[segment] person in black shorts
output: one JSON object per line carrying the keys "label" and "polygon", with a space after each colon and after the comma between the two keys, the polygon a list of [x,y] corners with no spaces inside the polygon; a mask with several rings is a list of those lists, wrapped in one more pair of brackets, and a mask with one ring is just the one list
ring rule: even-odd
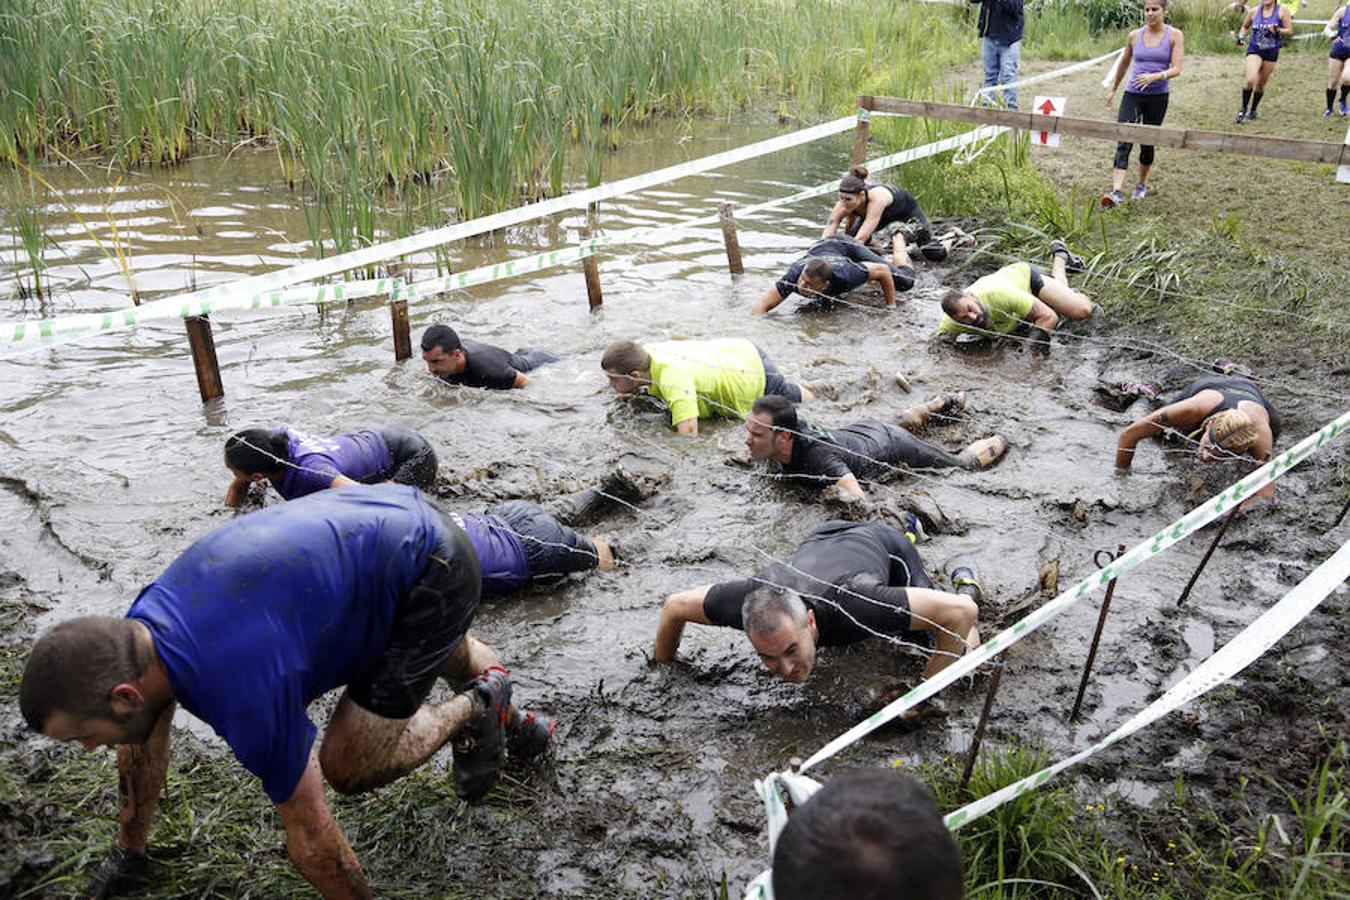
{"label": "person in black shorts", "polygon": [[952,397],[937,397],[924,404],[901,412],[900,425],[867,419],[839,428],[829,430],[799,416],[795,405],[780,396],[759,397],[746,420],[746,444],[751,460],[770,460],[779,466],[784,477],[830,481],[843,493],[860,501],[868,498],[858,479],[875,479],[898,467],[923,468],[983,468],[993,464],[1007,449],[1007,441],[997,434],[974,442],[958,454],[922,441],[909,430],[923,428],[933,414],[950,414],[966,408],[965,392]]}
{"label": "person in black shorts", "polygon": [[[1199,377],[1165,401],[1165,405],[1128,426],[1117,441],[1116,467],[1122,471],[1129,471],[1137,444],[1147,437],[1170,434],[1196,439],[1196,454],[1201,461],[1248,456],[1262,463],[1269,460],[1281,430],[1279,415],[1256,383],[1243,375],[1215,375]],[[1275,495],[1273,482],[1255,496],[1268,497]]]}
{"label": "person in black shorts", "polygon": [[932,641],[936,649],[923,672],[928,678],[980,643],[977,625],[978,606],[970,597],[935,589],[913,544],[901,532],[880,523],[828,521],[813,530],[788,562],[777,562],[750,578],[698,587],[668,596],[662,609],[652,658],[657,663],[673,662],[687,622],[743,629],[766,667],[789,683],[805,682],[814,668],[817,647],[855,643],[872,636],[892,636],[911,643]]}
{"label": "person in black shorts", "polygon": [[870,281],[880,284],[886,306],[893,309],[896,304],[896,292],[908,290],[914,285],[915,276],[904,238],[896,234],[891,261],[887,261],[854,238],[846,235],[834,235],[818,241],[779,278],[752,307],[752,314],[758,315],[773,309],[795,292],[807,298],[838,298]]}
{"label": "person in black shorts", "polygon": [[847,898],[851,900],[962,900],[964,885],[961,850],[929,791],[916,780],[891,768],[850,771],[835,776],[792,813],[774,845],[771,884],[776,900],[820,900],[824,898]]}
{"label": "person in black shorts", "polygon": [[421,339],[422,356],[429,373],[451,384],[500,390],[525,387],[529,380],[525,373],[562,359],[561,355],[544,349],[522,348],[512,353],[499,347],[460,337],[452,327],[435,323],[425,330]]}
{"label": "person in black shorts", "polygon": [[906,245],[915,245],[926,259],[936,262],[946,260],[951,249],[958,241],[973,244],[973,238],[958,229],[952,229],[940,238],[934,239],[930,222],[914,196],[904,189],[888,184],[867,184],[868,171],[864,166],[854,165],[841,179],[838,189],[838,198],[820,238],[829,238],[841,230],[865,245],[872,244],[884,250],[890,242],[892,250],[897,232]]}

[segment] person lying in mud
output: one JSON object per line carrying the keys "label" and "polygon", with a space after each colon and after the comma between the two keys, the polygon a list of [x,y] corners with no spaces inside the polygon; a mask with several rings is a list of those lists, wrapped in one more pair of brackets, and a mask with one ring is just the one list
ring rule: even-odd
{"label": "person lying in mud", "polygon": [[823,298],[839,298],[869,282],[877,282],[881,288],[885,304],[889,308],[896,307],[896,292],[909,290],[914,285],[915,275],[905,240],[899,233],[894,236],[892,256],[889,262],[853,237],[836,234],[818,241],[777,280],[752,307],[751,314],[758,315],[772,310],[795,292],[808,299]]}
{"label": "person lying in mud", "polygon": [[896,424],[867,419],[839,428],[829,430],[800,417],[794,404],[782,397],[766,396],[757,399],[745,424],[747,449],[752,460],[769,460],[776,463],[785,477],[831,481],[843,495],[862,501],[868,499],[858,479],[874,479],[902,466],[914,468],[984,468],[993,464],[1007,449],[1007,441],[997,434],[974,442],[959,453],[952,453],[917,438],[911,431],[924,428],[933,415],[950,415],[967,408],[967,395],[963,392],[949,397],[936,397],[924,404],[904,410]]}
{"label": "person lying in mud", "polygon": [[663,606],[655,639],[653,662],[673,662],[687,623],[743,629],[766,668],[788,682],[805,682],[815,666],[817,647],[854,643],[875,635],[936,647],[923,673],[927,678],[942,670],[969,648],[978,647],[977,604],[970,596],[936,590],[913,543],[898,530],[876,522],[828,521],[815,528],[787,562],[776,562],[751,578],[698,587],[668,596]]}
{"label": "person lying in mud", "polygon": [[[1116,468],[1123,472],[1130,470],[1138,443],[1145,438],[1161,435],[1184,435],[1195,443],[1197,456],[1202,462],[1246,456],[1263,463],[1271,459],[1281,428],[1279,415],[1253,379],[1238,375],[1207,375],[1196,379],[1184,388],[1164,401],[1165,405],[1127,427],[1117,441]],[[1274,496],[1275,486],[1272,482],[1254,496],[1269,498]],[[1157,394],[1151,385],[1140,385],[1141,392]]]}
{"label": "person lying in mud", "polygon": [[429,373],[448,383],[465,386],[500,390],[525,387],[530,379],[525,374],[541,366],[561,360],[561,355],[547,350],[535,348],[520,348],[513,353],[492,345],[460,337],[452,327],[435,323],[425,330],[421,339],[422,357]]}
{"label": "person lying in mud", "polygon": [[1010,334],[1026,324],[1030,329],[1030,339],[1044,349],[1049,349],[1051,332],[1058,326],[1061,317],[1077,320],[1087,319],[1098,308],[1087,296],[1071,288],[1067,280],[1067,271],[1081,272],[1085,268],[1082,258],[1070,252],[1064,242],[1055,239],[1050,246],[1054,261],[1049,279],[1042,270],[1026,262],[1011,264],[979,279],[964,289],[950,291],[941,300],[943,315],[936,335],[942,339],[952,339],[963,334],[990,336]]}
{"label": "person lying in mud", "polygon": [[614,569],[614,554],[604,539],[586,537],[565,526],[534,502],[523,500],[510,500],[490,508],[482,514],[450,512],[449,516],[467,535],[477,554],[481,570],[483,597],[500,598],[537,583],[556,580],[598,567],[602,572]]}
{"label": "person lying in mud", "polygon": [[908,246],[917,246],[921,254],[930,261],[939,262],[947,259],[952,248],[957,242],[973,244],[973,238],[955,227],[935,241],[930,222],[914,196],[904,189],[889,184],[867,183],[868,171],[864,166],[855,165],[840,179],[837,201],[820,238],[827,239],[841,230],[865,245],[873,245],[883,250],[894,245],[893,237],[897,232]]}
{"label": "person lying in mud", "polygon": [[238,432],[227,440],[225,447],[225,464],[233,476],[225,497],[226,506],[239,506],[252,483],[270,482],[284,499],[290,500],[328,488],[389,481],[429,489],[435,480],[438,464],[434,448],[416,432],[400,428],[367,429],[348,434],[328,436],[313,436],[288,428],[272,430],[254,428]]}
{"label": "person lying in mud", "polygon": [[612,388],[621,395],[642,392],[665,403],[669,409],[672,424],[680,435],[697,436],[699,419],[717,416],[744,418],[757,398],[765,394],[785,397],[794,402],[813,399],[810,389],[787,380],[763,351],[751,341],[738,338],[668,341],[644,346],[628,339],[612,343],[603,354],[601,364]]}
{"label": "person lying in mud", "polygon": [[[466,534],[416,489],[395,484],[319,493],[230,521],[194,543],[137,597],[124,618],[93,616],[64,621],[40,637],[26,663],[18,700],[28,726],[56,740],[118,748],[120,826],[115,843],[85,893],[103,897],[122,876],[145,871],[147,836],[169,763],[171,719],[178,704],[216,730],[246,769],[258,777],[285,827],[288,854],[300,873],[325,897],[369,897],[371,892],[360,863],[327,805],[324,781],[343,794],[370,791],[422,765],[445,744],[452,741],[455,788],[468,799],[481,798],[497,780],[507,752],[526,760],[547,750],[553,722],[511,706],[512,684],[495,651],[468,634],[479,600],[479,565]],[[307,705],[330,690],[346,686],[317,748]],[[428,704],[425,699],[438,676],[462,690],[450,699]]]}
{"label": "person lying in mud", "polygon": [[771,882],[776,900],[822,900],[827,897],[854,900],[960,900],[965,894],[961,850],[929,791],[918,781],[891,768],[848,771],[832,778],[791,814],[774,847]]}

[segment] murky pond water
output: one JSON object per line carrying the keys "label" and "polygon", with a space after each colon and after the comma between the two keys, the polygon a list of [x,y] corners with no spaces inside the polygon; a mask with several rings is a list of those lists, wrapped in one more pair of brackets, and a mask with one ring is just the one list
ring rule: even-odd
{"label": "murky pond water", "polygon": [[[1061,587],[1092,570],[1092,551],[1142,540],[1232,478],[1233,469],[1199,470],[1146,447],[1128,479],[1112,471],[1115,435],[1130,417],[1094,404],[1091,387],[1106,368],[1146,377],[1178,362],[1123,362],[1109,347],[1110,323],[1089,323],[1042,360],[1015,346],[967,355],[928,347],[943,284],[967,277],[920,263],[920,282],[894,314],[852,305],[750,318],[747,307],[821,229],[828,197],[739,225],[747,275],[731,279],[715,226],[605,253],[600,262],[606,304],[591,315],[579,266],[423,301],[411,310],[414,332],[437,320],[495,344],[548,346],[569,355],[514,393],[457,389],[428,378],[419,362],[394,363],[387,308],[373,301],[325,312],[218,316],[214,326],[227,397],[205,409],[199,402],[181,322],[170,322],[0,360],[0,589],[53,606],[45,622],[87,612],[115,614],[193,539],[235,514],[224,508],[223,440],[236,428],[287,423],[322,434],[374,423],[415,427],[439,449],[448,505],[474,510],[504,496],[556,497],[592,483],[621,464],[663,484],[636,510],[620,508],[592,530],[618,537],[627,557],[617,571],[483,608],[474,627],[512,666],[520,701],[561,716],[556,768],[538,779],[538,816],[551,822],[547,841],[511,850],[546,892],[635,888],[658,878],[685,891],[701,890],[726,871],[735,885],[767,862],[751,779],[813,750],[866,713],[872,690],[891,676],[917,679],[921,662],[878,645],[828,653],[805,688],[776,683],[759,666],[740,632],[691,627],[680,664],[657,672],[646,665],[661,599],[674,590],[748,573],[790,553],[809,528],[844,511],[735,463],[744,453],[738,423],[704,423],[698,440],[676,438],[659,412],[613,399],[597,365],[602,347],[619,338],[752,336],[788,373],[835,390],[807,411],[824,424],[893,416],[906,405],[943,391],[969,389],[972,411],[930,435],[953,448],[997,430],[1012,442],[1008,457],[990,471],[915,478],[873,488],[884,510],[906,496],[955,523],[920,548],[933,573],[973,564],[991,592],[981,617],[987,633],[1032,601],[1043,567],[1058,560]],[[1209,539],[1208,531],[1121,581],[1082,725],[1065,725],[1098,604],[1088,603],[1010,651],[992,739],[1041,742],[1057,756],[1108,729],[1195,665],[1310,569],[1306,558],[1335,540],[1324,495],[1332,470],[1319,461],[1282,479],[1279,511],[1238,520],[1184,609],[1174,600]],[[137,287],[148,295],[223,282],[304,259],[305,224],[266,154],[210,159],[87,186],[69,169],[53,173],[90,227],[106,235],[108,212],[131,247]],[[750,204],[833,178],[848,164],[849,134],[602,205],[603,229],[667,223],[713,211],[721,200]],[[744,144],[782,130],[767,123],[697,121],[643,129],[609,165],[609,179]],[[125,283],[70,212],[56,213],[61,247],[52,274],[64,284],[47,312],[113,308],[125,303]],[[918,732],[868,740],[823,769],[901,758],[909,764],[965,749],[984,680],[949,693],[950,718]],[[451,247],[457,270],[573,242],[584,217],[571,214]],[[1338,397],[1300,394],[1297,373],[1277,373],[1267,391],[1286,412],[1288,443],[1335,414]],[[1121,780],[1120,790],[1140,797],[1170,763],[1162,757],[1156,773]],[[37,314],[9,300],[0,319]],[[891,374],[907,372],[915,394],[901,393]]]}

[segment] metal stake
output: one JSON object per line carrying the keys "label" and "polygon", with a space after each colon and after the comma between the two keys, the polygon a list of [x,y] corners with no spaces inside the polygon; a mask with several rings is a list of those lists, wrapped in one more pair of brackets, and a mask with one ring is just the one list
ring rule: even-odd
{"label": "metal stake", "polygon": [[1238,507],[1235,506],[1224,519],[1213,540],[1177,601],[1177,606],[1183,605],[1196,582],[1238,511]]}
{"label": "metal stake", "polygon": [[964,792],[972,773],[981,745],[985,729],[1004,670],[1003,654],[1001,653],[995,657],[994,670],[991,676],[979,721],[976,728],[968,754],[958,790]]}
{"label": "metal stake", "polygon": [[1347,503],[1343,506],[1339,515],[1331,527],[1332,528],[1338,527],[1346,517],[1347,513],[1350,513],[1350,498],[1347,498]]}
{"label": "metal stake", "polygon": [[[1100,611],[1098,620],[1086,660],[1082,677],[1069,719],[1070,722],[1075,722],[1078,717],[1081,705],[1090,677],[1101,637],[1110,607],[1117,579],[1113,577],[1108,583]],[[1112,562],[1125,552],[1125,544],[1119,544],[1116,554],[1110,558]]]}

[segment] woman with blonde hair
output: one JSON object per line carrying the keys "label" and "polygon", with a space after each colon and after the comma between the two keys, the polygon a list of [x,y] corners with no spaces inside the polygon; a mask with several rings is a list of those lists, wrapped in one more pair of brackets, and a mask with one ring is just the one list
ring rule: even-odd
{"label": "woman with blonde hair", "polygon": [[[1203,461],[1249,457],[1264,463],[1272,457],[1274,443],[1281,431],[1280,419],[1270,402],[1253,380],[1239,375],[1212,375],[1198,378],[1167,401],[1165,405],[1128,426],[1117,441],[1116,467],[1124,472],[1131,467],[1137,444],[1144,438],[1168,434],[1183,436],[1196,444],[1196,456]],[[1273,484],[1269,493],[1262,491],[1263,496],[1273,495]]]}

